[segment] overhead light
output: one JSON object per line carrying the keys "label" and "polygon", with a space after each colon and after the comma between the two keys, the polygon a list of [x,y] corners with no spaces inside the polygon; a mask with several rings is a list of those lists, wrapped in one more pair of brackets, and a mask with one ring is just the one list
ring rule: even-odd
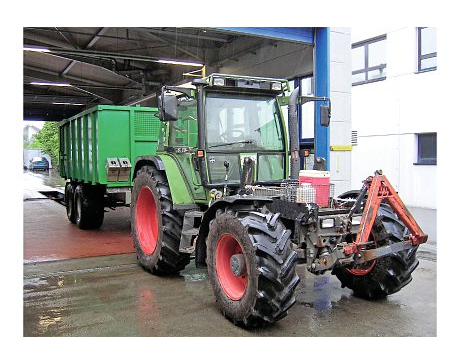
{"label": "overhead light", "polygon": [[69,105],[82,106],[86,104],[81,103],[77,103],[61,102],[54,102],[51,104],[56,105]]}
{"label": "overhead light", "polygon": [[225,79],[223,78],[214,78],[213,81],[213,85],[216,86],[225,86]]}
{"label": "overhead light", "polygon": [[360,225],[361,223],[362,216],[353,216],[352,219],[352,225]]}
{"label": "overhead light", "polygon": [[156,60],[155,62],[163,63],[167,64],[182,65],[188,66],[203,67],[204,65],[200,63],[191,62],[185,61],[167,60],[159,59],[161,60]]}
{"label": "overhead light", "polygon": [[42,48],[28,47],[23,47],[23,50],[26,51],[40,52],[45,53],[50,52],[50,50],[46,48]]}
{"label": "overhead light", "polygon": [[333,218],[330,218],[326,219],[322,219],[321,222],[321,228],[330,228],[334,227],[334,220]]}
{"label": "overhead light", "polygon": [[273,82],[271,85],[271,89],[277,91],[281,91],[282,89],[282,84],[279,82]]}
{"label": "overhead light", "polygon": [[65,87],[69,87],[72,85],[68,83],[63,83],[45,82],[30,82],[31,85],[46,86],[50,86]]}

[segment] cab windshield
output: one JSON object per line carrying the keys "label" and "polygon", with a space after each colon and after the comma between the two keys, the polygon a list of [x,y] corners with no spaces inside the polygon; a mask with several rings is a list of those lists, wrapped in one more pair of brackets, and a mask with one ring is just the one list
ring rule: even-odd
{"label": "cab windshield", "polygon": [[217,93],[207,93],[205,108],[206,112],[206,144],[209,151],[227,151],[236,149],[243,150],[283,151],[283,136],[279,111],[276,100],[274,96],[249,95],[237,95]]}

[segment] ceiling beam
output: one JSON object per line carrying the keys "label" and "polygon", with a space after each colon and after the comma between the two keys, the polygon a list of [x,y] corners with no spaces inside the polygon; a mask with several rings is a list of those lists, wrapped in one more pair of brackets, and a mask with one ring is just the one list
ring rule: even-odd
{"label": "ceiling beam", "polygon": [[[100,99],[105,100],[112,104],[113,103],[114,103],[113,99],[109,98],[110,97],[114,95],[106,95],[106,93],[98,91],[98,93],[92,92],[85,89],[80,86],[71,85],[70,89],[79,91],[86,94],[89,94]],[[32,69],[38,73],[39,74],[28,76],[36,79],[39,81],[51,82],[55,82],[56,80],[57,79],[51,80],[50,81],[49,77],[42,77],[44,76],[39,77],[40,72],[46,75],[46,74],[51,75],[57,76],[59,75],[55,72],[50,71],[46,70],[38,69],[35,67],[29,67],[25,65],[24,66],[25,69]],[[39,87],[41,86],[37,86],[35,87]],[[26,73],[25,76],[27,76]],[[34,85],[29,85],[32,86]],[[49,86],[52,87],[54,86]]]}
{"label": "ceiling beam", "polygon": [[152,93],[152,94],[142,97],[138,99],[132,100],[134,101],[125,102],[125,105],[128,106],[132,106],[136,104],[141,104],[141,103],[149,100],[156,97],[157,95],[156,93]]}
{"label": "ceiling beam", "polygon": [[[66,48],[70,45],[69,44],[63,40],[51,37],[46,35],[28,31],[24,30],[23,36],[24,40],[24,43],[26,43],[25,39],[26,40],[38,43],[43,46],[50,46]],[[37,46],[37,43],[33,45]],[[53,31],[57,32],[56,30]]]}
{"label": "ceiling beam", "polygon": [[[149,41],[145,39],[139,38],[123,37],[104,34],[105,35],[100,35],[100,38],[113,39],[131,42],[157,43],[155,42]],[[24,38],[30,39],[29,36],[29,30],[36,31],[40,31],[52,33],[54,32],[58,32],[57,30],[52,28],[30,27],[25,27]],[[68,30],[60,29],[60,32],[68,34],[72,34],[88,36],[94,36],[94,34],[90,33],[77,31],[73,30]],[[136,28],[124,28],[131,30]],[[79,28],[71,28],[74,29],[81,29]],[[111,29],[117,29],[116,27]],[[140,28],[143,29],[145,28]]]}
{"label": "ceiling beam", "polygon": [[62,103],[73,103],[90,104],[94,97],[84,96],[72,96],[62,95],[40,94],[24,94],[23,101],[25,103],[49,104],[57,102]]}
{"label": "ceiling beam", "polygon": [[97,33],[87,45],[85,48],[85,49],[89,49],[93,47],[96,42],[100,39],[101,39],[101,36],[105,34],[109,29],[108,27],[102,27]]}
{"label": "ceiling beam", "polygon": [[[79,84],[72,82],[70,87],[76,87],[94,89],[120,90],[123,91],[131,90],[142,91],[142,87],[129,87],[121,86],[103,85],[81,84]],[[152,85],[159,86],[160,84],[159,82],[155,82],[147,81],[148,83]],[[43,82],[50,82],[50,83],[49,87],[53,87],[52,82],[55,82],[53,81],[43,80]],[[29,81],[24,81],[25,86],[26,85],[32,85],[34,84],[30,83],[35,81],[27,82]],[[40,82],[42,81],[37,81]]]}
{"label": "ceiling beam", "polygon": [[[162,36],[153,34],[152,32],[147,29],[149,28],[135,28],[132,30],[139,32],[145,36],[153,40],[159,41],[172,48],[174,48],[198,60],[202,61],[203,57],[198,56],[198,55],[193,53],[186,49],[185,49],[180,45],[177,44],[180,42],[174,42],[170,39],[168,39]],[[194,47],[199,50],[200,48],[198,47]]]}
{"label": "ceiling beam", "polygon": [[[213,41],[215,42],[228,43],[228,38],[219,37],[207,35],[199,34],[189,34],[182,32],[164,30],[153,28],[143,28],[151,32],[152,33],[157,34],[168,35],[174,37],[180,37],[196,39]],[[192,29],[197,31],[199,32],[202,30],[199,28],[186,28],[188,29]]]}
{"label": "ceiling beam", "polygon": [[[60,72],[52,71],[33,66],[31,66],[24,64],[24,71],[33,71],[31,72],[24,72],[24,76],[28,76],[34,78],[40,78],[46,81],[53,82],[59,82]],[[110,86],[110,85],[99,82],[89,79],[83,78],[67,75],[66,75],[61,78],[72,81],[77,81],[83,83],[100,86]],[[54,76],[54,79],[49,79],[49,77],[45,77],[44,75]],[[37,72],[37,75],[32,72]]]}
{"label": "ceiling beam", "polygon": [[[80,62],[81,64],[99,68],[121,79],[121,78],[127,81],[126,87],[130,84],[141,85],[140,83],[130,78],[124,76],[112,70],[97,64],[90,63],[83,61],[79,59],[72,59],[72,55],[65,54],[67,55],[65,57],[61,55],[55,54],[46,53],[47,56],[56,57],[67,60],[72,61],[74,60]],[[71,79],[75,79],[75,77],[70,75],[57,72],[49,71],[59,77]],[[78,80],[82,80],[85,82],[93,84],[103,84],[101,83],[95,82],[89,79],[77,78]],[[24,68],[31,67],[24,64]],[[84,52],[86,50],[80,50],[80,51]],[[40,69],[44,72],[46,70]],[[108,85],[107,83],[102,85]],[[75,51],[79,51],[79,50],[75,50]]]}
{"label": "ceiling beam", "polygon": [[59,33],[73,48],[78,49],[79,49],[79,46],[76,44],[75,44],[65,35],[56,27],[54,27]]}
{"label": "ceiling beam", "polygon": [[[98,32],[84,48],[84,49],[88,49],[92,48],[95,43],[101,38],[101,36],[105,34],[109,28],[107,27],[103,27],[105,28],[101,28]],[[76,60],[72,60],[61,73],[61,76],[63,76],[67,74],[77,62]]]}
{"label": "ceiling beam", "polygon": [[[158,63],[163,63],[164,58],[146,56],[142,55],[130,54],[119,53],[102,51],[84,50],[80,50],[64,49],[52,47],[48,47],[47,55],[66,56],[79,55],[83,55],[92,57],[97,58],[110,58],[132,60],[147,62]],[[174,59],[170,61],[180,62],[181,61],[185,62],[196,63],[196,62],[185,60],[176,60]],[[198,65],[190,65],[190,67],[195,67]],[[31,46],[25,45],[23,47],[29,47]],[[186,63],[184,66],[188,66]]]}
{"label": "ceiling beam", "polygon": [[240,60],[237,58],[244,56],[248,54],[253,54],[257,51],[261,49],[265,46],[273,46],[277,43],[274,41],[270,41],[264,42],[259,39],[254,42],[253,42],[247,47],[222,59],[219,59],[210,64],[212,66],[220,66],[225,63],[229,61],[236,61]]}
{"label": "ceiling beam", "polygon": [[97,94],[95,93],[82,88],[81,87],[73,86],[75,89],[80,90],[83,92],[93,96],[96,98],[103,100],[105,100],[112,104],[114,103],[113,99],[110,99],[104,96],[103,96],[99,93]]}

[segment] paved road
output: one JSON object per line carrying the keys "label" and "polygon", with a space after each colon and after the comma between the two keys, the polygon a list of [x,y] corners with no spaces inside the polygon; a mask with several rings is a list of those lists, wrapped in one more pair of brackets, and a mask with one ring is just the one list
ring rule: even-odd
{"label": "paved road", "polygon": [[191,263],[179,276],[171,278],[157,277],[146,272],[138,265],[134,253],[106,257],[75,259],[68,261],[24,265],[24,336],[31,336],[436,336],[436,261],[423,259],[413,275],[413,282],[399,292],[382,301],[370,302],[353,297],[351,290],[341,288],[339,281],[328,273],[322,276],[314,276],[307,272],[304,265],[299,265],[297,269],[302,281],[296,291],[297,303],[290,311],[288,317],[273,325],[258,330],[246,330],[235,326],[224,318],[217,308],[207,276],[206,270],[198,269]]}

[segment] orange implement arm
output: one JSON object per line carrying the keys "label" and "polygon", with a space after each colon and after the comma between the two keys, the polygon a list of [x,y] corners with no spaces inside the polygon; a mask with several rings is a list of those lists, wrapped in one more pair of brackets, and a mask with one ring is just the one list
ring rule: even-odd
{"label": "orange implement arm", "polygon": [[369,237],[377,215],[378,209],[383,200],[386,201],[411,233],[409,239],[412,245],[418,245],[426,242],[428,237],[422,230],[404,204],[399,196],[386,177],[380,171],[376,171],[374,177],[368,177],[364,183],[367,184],[368,195],[356,240],[353,244],[344,247],[344,254],[350,255],[361,251],[361,247],[369,241]]}

